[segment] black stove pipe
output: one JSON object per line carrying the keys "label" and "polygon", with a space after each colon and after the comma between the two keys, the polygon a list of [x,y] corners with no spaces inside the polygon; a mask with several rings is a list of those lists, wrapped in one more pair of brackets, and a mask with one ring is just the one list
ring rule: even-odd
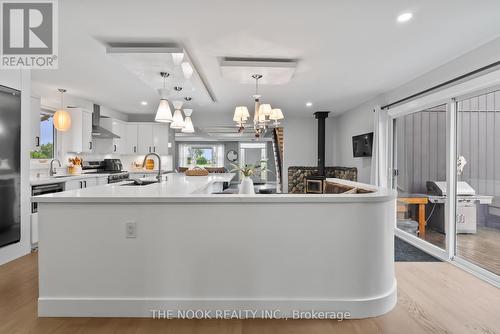
{"label": "black stove pipe", "polygon": [[325,121],[328,116],[329,111],[319,111],[314,113],[315,118],[318,120],[318,168],[319,176],[325,176]]}

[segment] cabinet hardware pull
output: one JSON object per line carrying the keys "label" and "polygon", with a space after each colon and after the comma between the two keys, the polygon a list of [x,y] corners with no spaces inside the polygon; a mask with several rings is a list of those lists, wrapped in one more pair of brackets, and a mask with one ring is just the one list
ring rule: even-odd
{"label": "cabinet hardware pull", "polygon": [[40,145],[40,137],[38,136],[34,137],[36,138],[36,147],[39,147]]}
{"label": "cabinet hardware pull", "polygon": [[134,146],[134,153],[136,153],[136,146]]}
{"label": "cabinet hardware pull", "polygon": [[155,152],[155,146],[153,146],[153,152]]}
{"label": "cabinet hardware pull", "polygon": [[89,148],[91,151],[92,147],[92,142],[89,142]]}
{"label": "cabinet hardware pull", "polygon": [[86,181],[82,181],[84,182],[84,186],[86,189],[87,185],[87,182]]}
{"label": "cabinet hardware pull", "polygon": [[80,188],[83,188],[83,182],[82,181],[78,181],[80,182]]}
{"label": "cabinet hardware pull", "polygon": [[114,152],[118,151],[117,150],[117,147],[115,143],[114,145]]}
{"label": "cabinet hardware pull", "polygon": [[151,153],[151,147],[149,147],[149,153]]}

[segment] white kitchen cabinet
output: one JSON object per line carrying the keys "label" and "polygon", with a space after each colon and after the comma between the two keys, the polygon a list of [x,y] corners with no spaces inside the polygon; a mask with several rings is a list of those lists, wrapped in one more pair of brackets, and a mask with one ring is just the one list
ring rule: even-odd
{"label": "white kitchen cabinet", "polygon": [[69,130],[62,133],[64,148],[65,146],[67,152],[82,153],[89,153],[93,151],[92,128],[92,112],[79,108],[69,108],[68,111],[71,117],[71,126]]}
{"label": "white kitchen cabinet", "polygon": [[77,189],[79,189],[83,188],[83,184],[81,179],[79,180],[70,180],[65,182],[65,191]]}
{"label": "white kitchen cabinet", "polygon": [[80,189],[86,188],[99,185],[98,184],[98,178],[96,177],[87,177],[89,178],[84,178],[76,180],[70,180],[65,183],[65,191],[69,190]]}
{"label": "white kitchen cabinet", "polygon": [[157,153],[161,155],[167,155],[169,150],[168,149],[168,137],[169,125],[167,124],[153,124],[153,152]]}
{"label": "white kitchen cabinet", "polygon": [[40,119],[41,105],[40,98],[31,96],[30,113],[30,138],[31,150],[38,150],[40,147]]}
{"label": "white kitchen cabinet", "polygon": [[101,118],[100,125],[104,128],[119,136],[121,138],[102,138],[98,144],[99,146],[98,152],[107,154],[109,153],[116,154],[126,154],[125,145],[126,147],[126,138],[125,123],[119,120],[114,119],[110,118]]}
{"label": "white kitchen cabinet", "polygon": [[138,125],[135,123],[124,123],[125,142],[124,147],[123,154],[137,154],[138,152]]}
{"label": "white kitchen cabinet", "polygon": [[139,123],[137,126],[138,130],[138,153],[141,154],[145,154],[153,152],[153,124],[149,123],[142,123],[144,124]]}
{"label": "white kitchen cabinet", "polygon": [[91,178],[86,178],[82,180],[83,182],[83,188],[86,188],[96,186],[98,185],[96,176]]}
{"label": "white kitchen cabinet", "polygon": [[122,132],[125,138],[125,142],[122,141],[122,149],[121,154],[138,154],[143,155],[154,152],[163,155],[167,155],[169,151],[168,144],[168,138],[169,124],[150,123],[122,123]]}
{"label": "white kitchen cabinet", "polygon": [[125,150],[126,137],[126,133],[124,127],[124,123],[121,121],[117,120],[113,120],[113,133],[114,133],[120,137],[121,138],[114,138],[113,141],[113,149],[114,153],[119,154],[123,154]]}

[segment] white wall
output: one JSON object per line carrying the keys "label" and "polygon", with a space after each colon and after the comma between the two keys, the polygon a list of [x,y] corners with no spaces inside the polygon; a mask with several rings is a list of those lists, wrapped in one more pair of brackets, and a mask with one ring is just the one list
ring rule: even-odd
{"label": "white wall", "polygon": [[334,160],[336,165],[346,167],[356,167],[358,170],[358,182],[369,183],[370,179],[371,161],[371,157],[363,157],[353,158],[352,137],[354,136],[373,131],[373,107],[381,102],[380,98],[368,102],[351,111],[345,113],[335,119],[335,146],[336,152]]}
{"label": "white wall", "polygon": [[21,90],[21,195],[21,200],[20,204],[21,208],[21,242],[0,248],[0,265],[30,252],[30,197],[29,174],[30,120],[31,76],[29,70],[0,70],[0,85],[2,85],[16,89]]}
{"label": "white wall", "polygon": [[441,83],[481,67],[499,60],[500,50],[500,38],[496,39],[450,61],[416,78],[401,86],[383,94],[355,108],[344,113],[336,118],[336,127],[337,131],[335,137],[337,154],[335,156],[335,163],[341,166],[358,168],[358,180],[361,182],[369,182],[370,178],[370,172],[371,158],[353,158],[352,153],[352,136],[359,134],[373,131],[373,108],[377,105],[382,105],[390,103]]}

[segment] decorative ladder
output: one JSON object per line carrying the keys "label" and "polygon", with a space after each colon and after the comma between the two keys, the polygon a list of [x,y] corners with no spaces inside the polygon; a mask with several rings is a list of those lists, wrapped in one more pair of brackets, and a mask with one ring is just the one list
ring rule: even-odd
{"label": "decorative ladder", "polygon": [[284,147],[284,133],[282,127],[278,127],[273,129],[273,149],[275,164],[276,175],[277,187],[277,192],[281,192],[282,185],[281,181],[283,176],[282,173],[282,167]]}

